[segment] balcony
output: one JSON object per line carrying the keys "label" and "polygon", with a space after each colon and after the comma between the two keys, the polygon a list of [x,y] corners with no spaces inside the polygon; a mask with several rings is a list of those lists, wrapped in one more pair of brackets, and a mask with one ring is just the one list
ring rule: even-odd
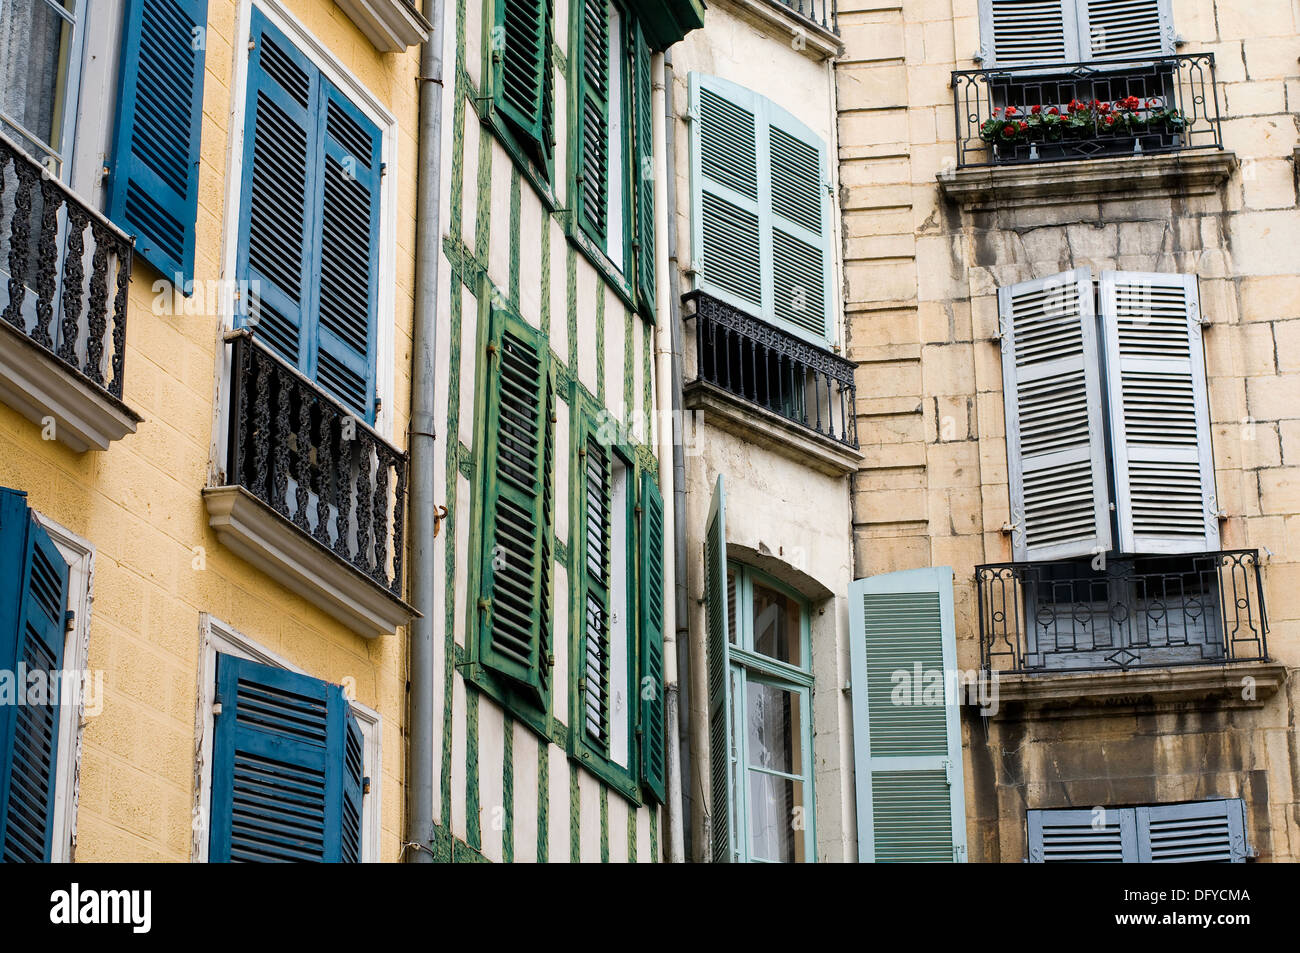
{"label": "balcony", "polygon": [[776,5],[785,7],[802,18],[832,33],[838,34],[837,11],[837,0],[770,0]]}
{"label": "balcony", "polygon": [[820,348],[702,292],[694,290],[682,299],[695,308],[686,318],[694,321],[696,378],[685,387],[685,406],[712,415],[725,429],[796,458],[831,475],[854,472],[860,461],[855,411],[855,364],[828,350]]}
{"label": "balcony", "polygon": [[0,135],[0,399],[75,451],[106,450],[111,443],[134,431],[141,418],[123,403],[127,300],[133,253],[132,241],[8,139]]}
{"label": "balcony", "polygon": [[228,336],[232,346],[226,484],[203,490],[210,524],[224,544],[364,637],[391,633],[416,613],[403,599],[403,554],[408,457],[289,365],[243,331]]}

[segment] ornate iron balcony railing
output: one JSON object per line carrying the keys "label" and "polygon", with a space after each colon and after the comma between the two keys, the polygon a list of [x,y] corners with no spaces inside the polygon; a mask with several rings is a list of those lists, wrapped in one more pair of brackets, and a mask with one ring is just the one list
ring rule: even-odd
{"label": "ornate iron balcony railing", "polygon": [[1181,556],[1134,556],[1107,560],[1104,569],[1094,569],[1091,560],[983,565],[976,567],[981,658],[984,670],[1011,673],[1075,670],[1105,670],[1267,660],[1267,618],[1257,550],[1233,550]]}
{"label": "ornate iron balcony railing", "polygon": [[820,348],[702,292],[694,290],[682,299],[694,303],[695,314],[686,316],[695,320],[697,379],[720,388],[756,406],[851,447],[858,448],[857,424],[854,405],[856,392],[853,363],[825,349]]}
{"label": "ornate iron balcony railing", "polygon": [[772,2],[785,7],[807,20],[837,34],[839,33],[837,21],[837,0],[770,0]]}
{"label": "ornate iron balcony railing", "polygon": [[0,318],[60,360],[70,370],[120,402],[123,391],[127,294],[133,259],[133,241],[82,200],[9,139],[0,134]]}
{"label": "ornate iron balcony railing", "polygon": [[1044,66],[1024,66],[952,72],[957,167],[1052,161],[1223,147],[1213,53],[1199,53],[1155,58],[1133,58]]}
{"label": "ornate iron balcony railing", "polygon": [[227,476],[230,482],[240,485],[331,552],[398,597],[403,595],[403,548],[408,454],[398,450],[303,375],[245,332],[231,336],[233,351]]}

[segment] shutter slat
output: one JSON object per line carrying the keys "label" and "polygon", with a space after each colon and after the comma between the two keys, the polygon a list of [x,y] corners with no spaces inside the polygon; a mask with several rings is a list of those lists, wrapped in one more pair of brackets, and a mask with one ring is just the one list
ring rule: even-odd
{"label": "shutter slat", "polygon": [[494,0],[494,25],[500,29],[501,43],[492,50],[493,72],[493,106],[525,139],[537,161],[548,167],[553,125],[552,30],[552,0]]}

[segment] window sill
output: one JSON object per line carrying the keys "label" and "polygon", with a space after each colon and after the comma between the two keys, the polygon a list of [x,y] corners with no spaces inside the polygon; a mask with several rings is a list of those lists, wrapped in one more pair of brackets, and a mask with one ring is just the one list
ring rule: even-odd
{"label": "window sill", "polygon": [[506,152],[525,180],[531,185],[549,215],[559,210],[559,201],[551,186],[547,171],[539,167],[524,151],[517,141],[513,133],[497,115],[489,102],[481,101],[482,92],[470,88],[470,100],[481,124],[486,127],[496,141]]}
{"label": "window sill", "polygon": [[[620,767],[591,749],[577,736],[581,729],[579,725],[579,731],[574,732],[575,739],[569,754],[571,760],[607,784],[609,788],[629,802],[634,809],[641,806],[640,784],[630,769]],[[629,752],[631,759],[634,752]]]}
{"label": "window sill", "polygon": [[[458,661],[457,667],[463,678],[474,686],[536,735],[542,743],[552,743],[567,750],[567,735],[565,727],[527,698],[512,689],[507,679],[499,677],[477,661]],[[458,645],[456,649],[457,658],[461,659],[465,650]]]}
{"label": "window sill", "polygon": [[[1035,675],[999,675],[996,682],[997,719],[1082,717],[1099,714],[1098,708],[1113,712],[1169,707],[1210,709],[1227,708],[1258,708],[1281,689],[1287,678],[1286,666],[1273,662],[1246,662],[1217,665],[1181,666],[1123,671],[1083,672]],[[1253,680],[1253,698],[1242,698],[1246,678]]]}
{"label": "window sill", "polygon": [[52,353],[37,344],[6,321],[0,320],[0,400],[40,427],[49,416],[54,419],[54,437],[74,451],[107,450],[110,444],[135,431],[143,418],[102,388],[97,386]]}
{"label": "window sill", "polygon": [[427,39],[432,29],[431,24],[406,0],[337,0],[337,4],[343,12],[368,38],[379,52],[399,52]]}
{"label": "window sill", "polygon": [[[791,50],[818,61],[836,58],[842,53],[843,49],[839,36],[833,31],[798,13],[782,0],[724,0],[724,6],[732,7],[743,17],[768,32],[774,39],[790,46]],[[802,40],[802,45],[792,45],[791,40],[796,37]]]}
{"label": "window sill", "polygon": [[626,307],[634,312],[640,313],[632,290],[626,278],[617,268],[603,250],[599,248],[583,233],[578,225],[573,222],[573,216],[567,216],[566,233],[571,244],[580,251],[604,279],[605,283],[613,289]]}
{"label": "window sill", "polygon": [[299,594],[360,636],[371,638],[395,632],[397,628],[408,624],[419,612],[343,560],[241,486],[206,487],[202,492],[210,526],[225,546],[291,590]]}
{"label": "window sill", "polygon": [[974,167],[942,172],[936,176],[941,194],[966,210],[1031,205],[1064,205],[1110,198],[1133,199],[1171,194],[1186,195],[1210,194],[1222,187],[1238,163],[1234,153],[1217,149],[1154,155],[1129,156],[995,167]]}

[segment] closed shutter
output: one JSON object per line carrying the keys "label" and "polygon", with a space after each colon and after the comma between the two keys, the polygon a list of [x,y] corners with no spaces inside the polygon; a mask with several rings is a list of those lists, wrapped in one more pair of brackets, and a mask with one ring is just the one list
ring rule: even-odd
{"label": "closed shutter", "polygon": [[1028,858],[1031,863],[1066,862],[1081,863],[1113,863],[1136,862],[1138,858],[1136,821],[1134,810],[1124,808],[1095,808],[1088,810],[1029,810],[1028,815]]}
{"label": "closed shutter", "polygon": [[797,119],[769,104],[769,169],[771,196],[772,307],[774,316],[815,343],[825,343],[831,336],[829,321],[830,282],[829,225],[826,216],[826,184],[828,177],[825,147],[821,140]]}
{"label": "closed shutter", "polygon": [[1194,275],[1102,272],[1100,296],[1105,342],[1120,548],[1123,552],[1161,554],[1210,552],[1219,549],[1219,530],[1197,283]]}
{"label": "closed shutter", "polygon": [[849,588],[853,715],[860,862],[945,862],[966,860],[965,811],[960,723],[957,694],[952,569],[942,567],[893,573],[854,581]]}
{"label": "closed shutter", "polygon": [[483,664],[525,686],[540,705],[547,697],[551,664],[550,655],[554,446],[554,382],[547,351],[534,330],[508,311],[494,309],[487,365],[487,400],[485,432],[483,549],[479,609],[480,658]]}
{"label": "closed shutter", "polygon": [[[214,729],[209,859],[214,862],[339,862],[344,859],[346,812],[347,750],[351,716],[342,688],[308,676],[221,653],[217,664],[216,700],[221,706]],[[359,827],[346,835],[349,843],[359,836]]]}
{"label": "closed shutter", "polygon": [[492,50],[493,106],[531,146],[537,161],[547,164],[553,131],[552,26],[552,0],[494,0],[495,17]]}
{"label": "closed shutter", "polygon": [[1136,808],[1136,824],[1138,835],[1138,861],[1157,863],[1225,862],[1244,863],[1249,855],[1246,839],[1244,802],[1238,798],[1193,803],[1158,805]]}
{"label": "closed shutter", "polygon": [[582,541],[583,558],[581,599],[583,634],[581,719],[587,741],[600,752],[608,754],[610,747],[610,710],[611,601],[610,597],[612,481],[612,462],[610,448],[602,444],[590,428],[582,434],[579,455],[583,485]]}
{"label": "closed shutter", "polygon": [[364,775],[364,738],[359,724],[349,707],[346,713],[343,764],[343,793],[340,859],[346,863],[359,863],[362,859],[363,822],[363,806],[368,780]]}
{"label": "closed shutter", "polygon": [[1097,60],[1134,57],[1171,55],[1175,52],[1172,20],[1167,0],[1079,0],[1086,27],[1081,34],[1081,59]]}
{"label": "closed shutter", "polygon": [[1090,270],[1086,268],[999,289],[999,307],[1010,490],[1013,554],[1018,561],[1059,559],[1106,552],[1111,546],[1101,375]]}
{"label": "closed shutter", "polygon": [[737,759],[731,721],[730,684],[731,680],[730,649],[733,620],[729,618],[734,605],[729,598],[725,519],[725,491],[723,477],[719,474],[712,497],[704,540],[707,668],[708,681],[710,771],[711,856],[712,862],[734,862],[739,860],[739,834],[736,823],[734,799]]}
{"label": "closed shutter", "polygon": [[117,96],[118,108],[112,140],[107,202],[107,216],[136,238],[136,251],[171,281],[179,274],[182,284],[193,279],[205,57],[206,0],[127,0],[123,20],[123,44]]}
{"label": "closed shutter", "polygon": [[640,734],[642,779],[650,794],[660,802],[664,802],[666,771],[664,685],[664,537],[664,504],[656,481],[650,473],[642,473],[639,537],[640,557],[639,611],[640,645]]}
{"label": "closed shutter", "polygon": [[655,118],[652,106],[652,81],[650,51],[639,21],[632,34],[632,64],[634,140],[635,259],[637,291],[642,313],[653,320],[655,303],[655,213],[654,198],[655,178],[653,136]]}
{"label": "closed shutter", "polygon": [[609,150],[610,68],[610,22],[606,0],[582,0],[579,86],[580,118],[577,138],[578,156],[575,197],[580,226],[601,248],[605,247],[608,226]]}
{"label": "closed shutter", "polygon": [[1027,65],[1071,62],[1078,58],[1078,21],[1075,0],[981,0],[980,8],[984,66],[1009,67]]}
{"label": "closed shutter", "polygon": [[50,859],[52,843],[61,678],[68,600],[69,568],[52,539],[26,505],[25,494],[0,487],[0,669],[7,671],[49,674],[46,702],[27,697],[28,679],[16,679],[13,688],[24,695],[22,704],[0,704],[0,859],[6,862],[45,862]]}

